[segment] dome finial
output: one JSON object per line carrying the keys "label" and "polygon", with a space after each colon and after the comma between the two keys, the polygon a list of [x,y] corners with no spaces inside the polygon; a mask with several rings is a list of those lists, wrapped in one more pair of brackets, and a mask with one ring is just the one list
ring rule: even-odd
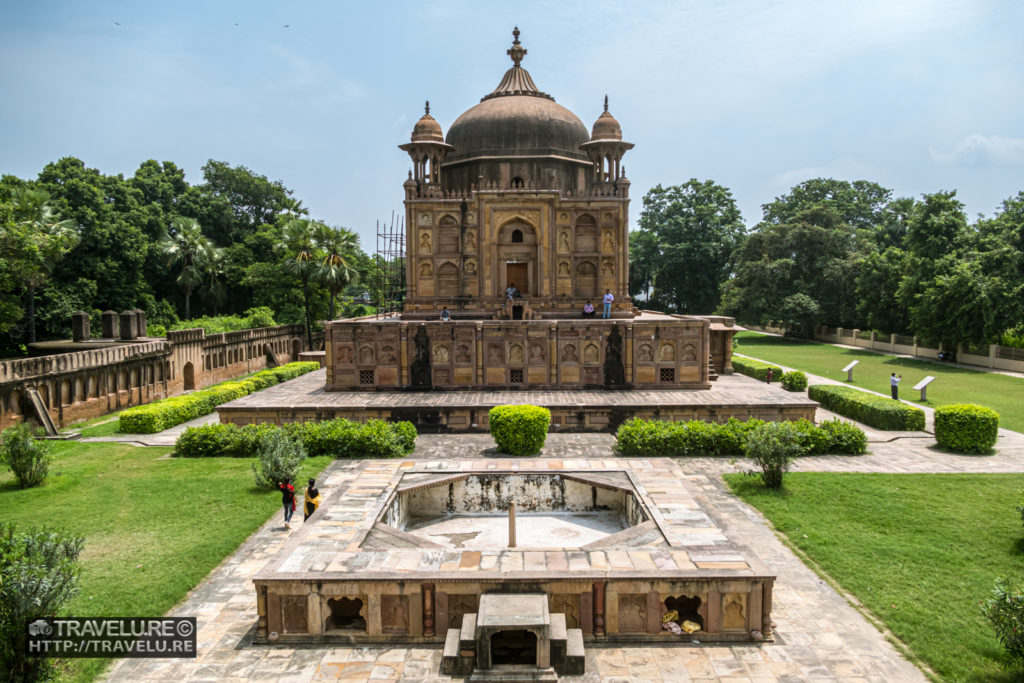
{"label": "dome finial", "polygon": [[527,49],[523,48],[519,40],[520,31],[516,25],[513,31],[514,40],[511,48],[506,52],[511,58],[515,67],[519,67],[521,61],[527,53]]}
{"label": "dome finial", "polygon": [[[425,114],[429,116],[430,110],[430,105],[429,100],[425,100]],[[606,111],[607,109],[607,102],[606,104]]]}
{"label": "dome finial", "polygon": [[604,97],[604,112],[608,112],[608,96],[607,93]]}

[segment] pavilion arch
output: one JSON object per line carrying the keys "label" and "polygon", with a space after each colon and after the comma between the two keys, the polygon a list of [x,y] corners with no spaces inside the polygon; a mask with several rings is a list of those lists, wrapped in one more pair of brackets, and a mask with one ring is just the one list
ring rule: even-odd
{"label": "pavilion arch", "polygon": [[590,214],[582,214],[577,219],[575,225],[575,250],[579,252],[594,252],[598,251],[598,232],[596,219]]}
{"label": "pavilion arch", "polygon": [[590,261],[583,261],[577,264],[576,269],[574,287],[574,294],[578,297],[583,297],[596,298],[598,295],[598,286],[597,269],[594,263]]}
{"label": "pavilion arch", "polygon": [[191,391],[195,389],[194,367],[191,361],[184,364],[183,370],[184,390],[187,391]]}

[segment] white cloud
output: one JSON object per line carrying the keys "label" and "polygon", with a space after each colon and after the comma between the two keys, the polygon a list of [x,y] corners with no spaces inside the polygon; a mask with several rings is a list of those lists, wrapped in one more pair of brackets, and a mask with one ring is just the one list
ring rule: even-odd
{"label": "white cloud", "polygon": [[1011,166],[1024,165],[1024,138],[1013,138],[998,136],[985,136],[977,133],[968,136],[958,144],[952,152],[947,153],[931,150],[931,155],[934,160],[945,163],[966,166]]}

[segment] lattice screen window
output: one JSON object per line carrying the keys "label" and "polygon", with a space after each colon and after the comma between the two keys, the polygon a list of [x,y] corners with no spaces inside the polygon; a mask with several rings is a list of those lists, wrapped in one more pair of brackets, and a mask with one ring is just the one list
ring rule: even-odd
{"label": "lattice screen window", "polygon": [[514,369],[510,369],[510,383],[514,383],[521,384],[524,382],[524,370],[520,368],[516,368]]}
{"label": "lattice screen window", "polygon": [[375,384],[374,375],[374,370],[359,370],[359,377],[360,385],[371,385]]}
{"label": "lattice screen window", "polygon": [[660,368],[659,375],[660,382],[675,382],[675,368]]}

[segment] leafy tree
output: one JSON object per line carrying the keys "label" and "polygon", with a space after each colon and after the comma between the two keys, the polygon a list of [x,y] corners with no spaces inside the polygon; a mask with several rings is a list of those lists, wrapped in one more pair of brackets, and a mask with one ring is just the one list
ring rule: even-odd
{"label": "leafy tree", "polygon": [[898,299],[908,309],[912,332],[932,341],[957,341],[941,331],[941,322],[948,312],[936,307],[944,298],[943,294],[933,291],[925,298],[926,291],[934,286],[940,276],[945,275],[956,265],[958,252],[967,246],[969,237],[963,204],[956,199],[954,191],[924,195],[923,200],[915,205],[908,221],[906,241],[907,256],[904,275],[899,286]]}
{"label": "leafy tree", "polygon": [[62,219],[51,203],[51,196],[46,190],[25,188],[14,191],[12,198],[15,216],[18,220],[17,227],[25,231],[26,239],[22,243],[26,248],[20,256],[27,261],[23,273],[27,290],[28,342],[36,342],[35,305],[35,289],[52,274],[55,266],[79,241],[75,222],[70,219]]}
{"label": "leafy tree", "polygon": [[38,187],[51,193],[54,205],[62,217],[73,220],[79,227],[79,242],[63,261],[61,267],[53,276],[54,283],[69,289],[82,278],[96,282],[96,293],[90,307],[119,310],[135,307],[150,290],[143,267],[151,249],[157,247],[155,239],[147,236],[132,217],[138,209],[141,192],[127,183],[119,176],[104,176],[94,169],[87,169],[81,160],[71,157],[66,157],[46,166],[39,175]]}
{"label": "leafy tree", "polygon": [[862,180],[852,182],[821,178],[806,180],[794,187],[786,194],[763,206],[763,222],[777,224],[792,223],[800,213],[817,205],[824,204],[834,209],[845,223],[855,230],[862,229],[872,230],[882,224],[891,196],[891,191],[875,183]]}
{"label": "leafy tree", "polygon": [[881,252],[873,251],[867,254],[860,264],[857,278],[856,291],[858,317],[865,322],[868,328],[891,333],[900,333],[909,330],[909,314],[906,307],[897,296],[907,256],[903,249],[893,246]]}
{"label": "leafy tree", "polygon": [[[760,223],[739,250],[736,260],[736,275],[726,284],[723,295],[723,309],[742,320],[762,324],[790,322],[797,319],[805,332],[824,321],[848,327],[855,313],[855,278],[860,240],[832,206],[818,204],[799,213],[790,224]],[[805,296],[794,299],[788,298],[798,293]],[[781,306],[788,300],[784,314]],[[817,311],[815,319],[809,317]]]}
{"label": "leafy tree", "polygon": [[179,217],[175,220],[169,233],[162,243],[161,248],[167,260],[168,268],[177,267],[181,269],[176,281],[185,294],[185,318],[191,320],[190,301],[192,290],[202,284],[217,258],[217,250],[203,234],[200,225],[195,219]]}
{"label": "leafy tree", "polygon": [[341,228],[334,229],[320,223],[317,228],[316,240],[324,253],[316,273],[316,280],[329,291],[329,318],[333,320],[335,316],[335,299],[354,278],[356,274],[352,262],[352,254],[358,250],[358,236],[351,231]]}
{"label": "leafy tree", "polygon": [[719,305],[721,283],[730,271],[730,257],[745,232],[741,215],[729,190],[711,181],[692,179],[683,184],[666,188],[659,185],[646,194],[640,220],[639,236],[633,238],[632,266],[641,277],[632,283],[638,293],[651,289],[651,302],[680,313],[712,313]]}
{"label": "leafy tree", "polygon": [[316,237],[324,231],[325,226],[309,219],[292,218],[285,223],[279,248],[285,251],[289,256],[285,270],[299,279],[302,289],[308,348],[313,348],[312,338],[311,297],[311,283],[317,272],[317,262],[321,259]]}

